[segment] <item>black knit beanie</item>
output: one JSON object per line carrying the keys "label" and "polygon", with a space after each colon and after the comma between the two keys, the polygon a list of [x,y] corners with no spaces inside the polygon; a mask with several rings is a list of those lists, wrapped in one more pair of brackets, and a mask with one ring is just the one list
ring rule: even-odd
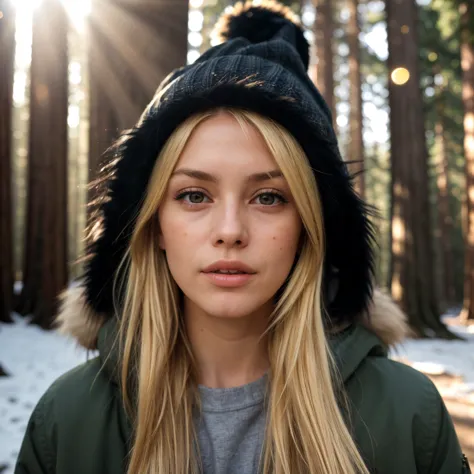
{"label": "black knit beanie", "polygon": [[307,73],[309,61],[309,47],[302,28],[288,8],[271,1],[264,1],[256,5],[240,3],[222,17],[217,26],[222,43],[210,49],[194,63],[172,72],[163,82],[136,126],[125,133],[109,151],[110,161],[103,169],[96,198],[97,210],[91,223],[92,234],[96,236],[87,246],[84,281],[86,299],[92,313],[102,319],[111,317],[114,312],[113,284],[129,242],[151,173],[161,149],[176,127],[191,115],[204,110],[225,106],[250,110],[272,119],[288,130],[302,146],[315,175],[322,202],[326,244],[326,250],[323,280],[323,299],[331,321],[336,324],[354,321],[367,307],[371,300],[373,271],[372,228],[367,217],[367,208],[354,191],[351,178],[340,155],[329,109]]}

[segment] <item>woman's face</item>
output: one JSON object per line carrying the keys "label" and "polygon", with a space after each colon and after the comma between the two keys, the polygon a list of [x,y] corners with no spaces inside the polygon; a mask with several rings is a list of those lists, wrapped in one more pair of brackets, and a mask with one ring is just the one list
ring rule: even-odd
{"label": "woman's face", "polygon": [[240,318],[262,313],[268,315],[273,305],[273,297],[288,276],[296,255],[301,229],[301,222],[287,184],[260,134],[252,126],[245,126],[245,132],[230,114],[219,114],[201,123],[192,134],[178,162],[159,210],[160,227],[159,246],[165,250],[171,274],[184,294],[187,308],[193,307],[213,317],[226,318]]}

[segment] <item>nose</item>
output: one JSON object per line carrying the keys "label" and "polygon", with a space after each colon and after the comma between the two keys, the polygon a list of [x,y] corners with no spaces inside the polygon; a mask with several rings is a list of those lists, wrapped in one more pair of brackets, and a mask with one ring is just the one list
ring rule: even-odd
{"label": "nose", "polygon": [[245,248],[248,244],[249,233],[244,210],[236,203],[230,201],[219,206],[215,215],[213,230],[211,237],[214,247],[237,248]]}

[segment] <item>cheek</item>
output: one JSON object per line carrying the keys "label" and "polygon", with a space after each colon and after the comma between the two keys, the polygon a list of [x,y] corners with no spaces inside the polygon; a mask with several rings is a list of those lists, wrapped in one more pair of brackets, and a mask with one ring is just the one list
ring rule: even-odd
{"label": "cheek", "polygon": [[159,214],[161,232],[160,233],[159,242],[160,248],[166,252],[166,260],[172,276],[178,285],[183,291],[189,283],[189,277],[194,278],[193,269],[196,263],[196,259],[199,254],[200,237],[198,230],[194,227],[190,228],[189,218],[180,218],[175,209],[168,209],[165,207]]}
{"label": "cheek", "polygon": [[177,219],[171,210],[165,208],[164,210],[159,213],[160,229],[159,242],[160,248],[167,251],[167,253],[173,252],[173,249],[186,249],[188,245],[189,235],[189,230],[187,224],[184,220]]}
{"label": "cheek", "polygon": [[299,221],[289,224],[280,226],[269,234],[270,238],[265,239],[266,243],[265,247],[267,252],[276,256],[278,261],[292,264],[296,255],[298,249],[301,231],[301,226]]}

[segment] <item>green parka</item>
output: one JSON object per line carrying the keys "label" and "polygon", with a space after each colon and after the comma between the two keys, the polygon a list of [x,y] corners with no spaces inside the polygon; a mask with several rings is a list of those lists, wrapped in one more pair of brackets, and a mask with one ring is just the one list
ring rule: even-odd
{"label": "green parka", "polygon": [[[450,417],[437,390],[431,381],[418,371],[387,358],[387,345],[396,341],[403,329],[403,317],[395,307],[382,298],[382,304],[374,305],[369,323],[352,327],[332,338],[332,347],[344,382],[352,411],[352,427],[354,439],[371,473],[376,474],[465,474],[470,472],[467,462],[463,457]],[[63,375],[48,389],[35,408],[28,425],[14,474],[120,474],[126,472],[126,462],[132,431],[130,423],[124,411],[114,371],[116,360],[112,346],[114,335],[114,322],[108,322],[95,335],[100,356],[91,360]],[[82,326],[75,321],[69,325],[79,338],[90,337],[88,325]]]}

